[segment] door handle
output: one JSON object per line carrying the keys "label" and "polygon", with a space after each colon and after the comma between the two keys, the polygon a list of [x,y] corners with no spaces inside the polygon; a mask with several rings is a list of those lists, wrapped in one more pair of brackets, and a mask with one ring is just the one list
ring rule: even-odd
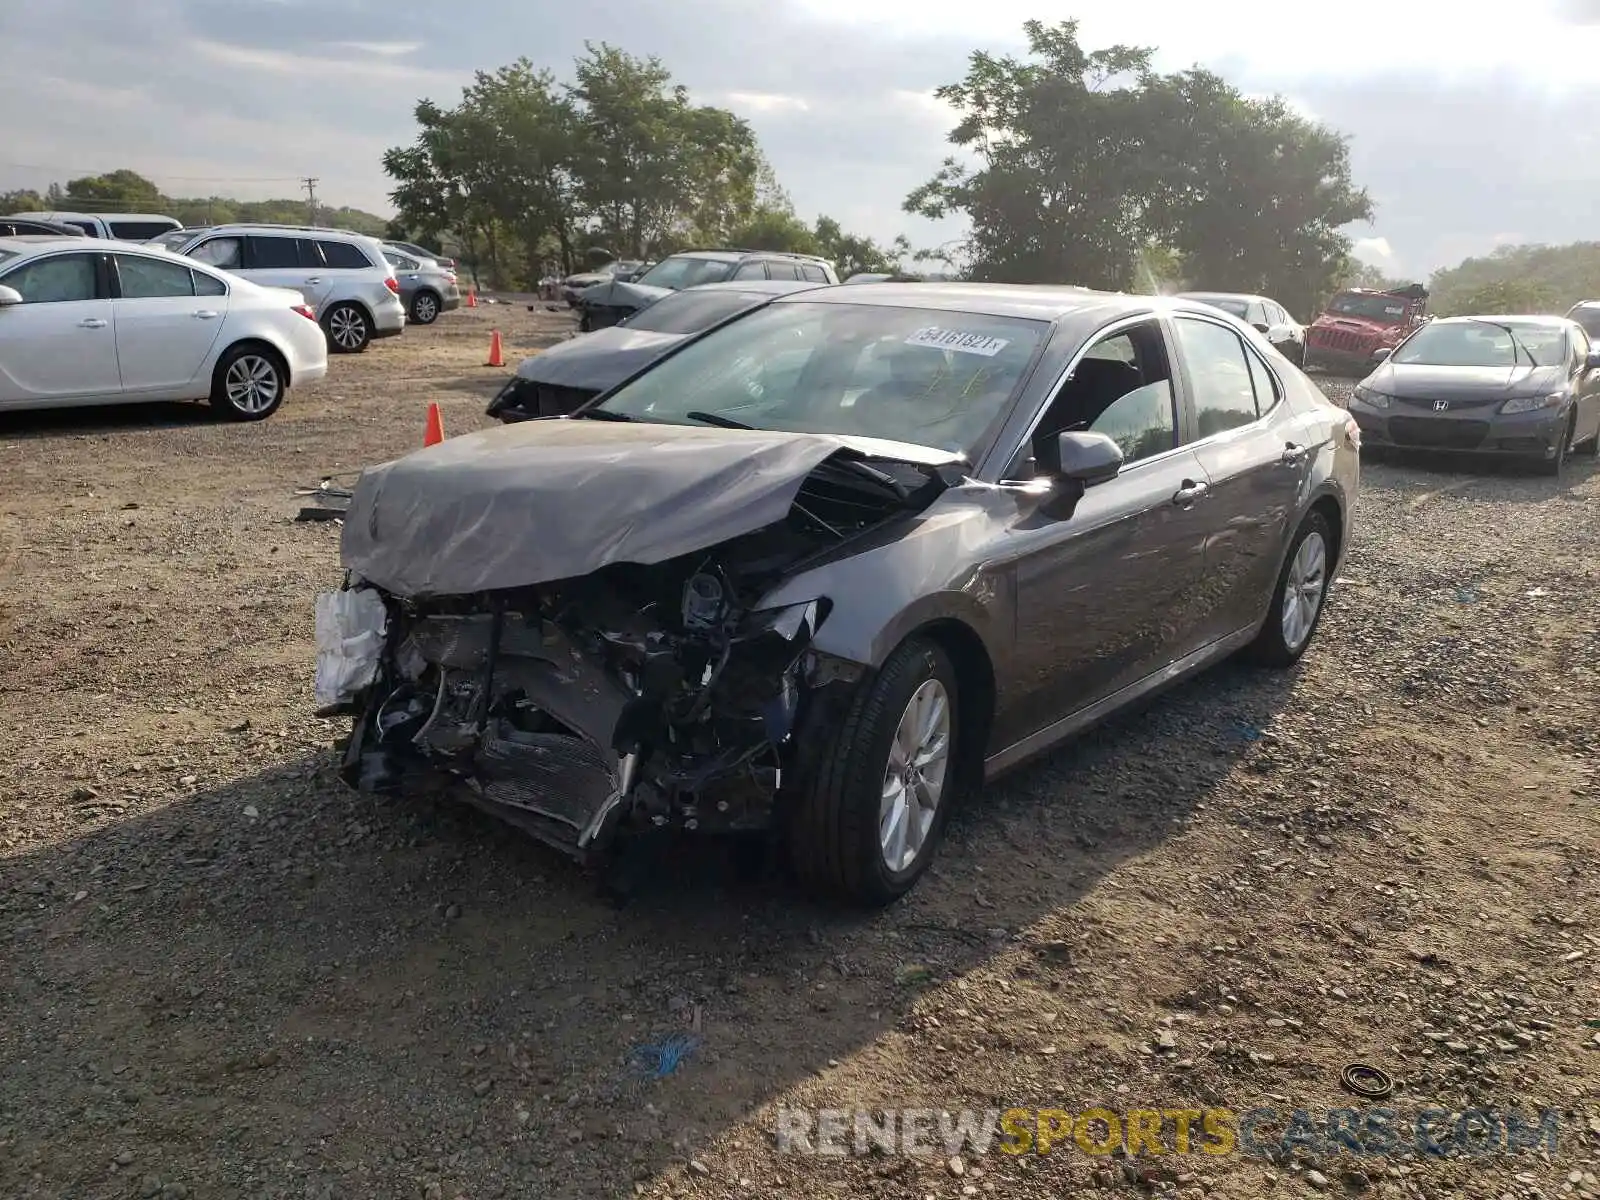
{"label": "door handle", "polygon": [[1286,444],[1280,460],[1286,465],[1297,465],[1305,459],[1309,451],[1307,447],[1290,442]]}
{"label": "door handle", "polygon": [[1192,506],[1194,502],[1205,495],[1209,491],[1207,483],[1185,480],[1183,485],[1172,497],[1173,503],[1182,507]]}
{"label": "door handle", "polygon": [[305,280],[305,285],[317,285],[323,282],[321,277],[312,277]]}
{"label": "door handle", "polygon": [[205,320],[216,319],[220,314],[214,310],[195,310],[191,315],[197,319]]}
{"label": "door handle", "polygon": [[104,319],[91,318],[87,318],[79,322],[79,327],[89,329],[98,329],[106,327],[107,323]]}

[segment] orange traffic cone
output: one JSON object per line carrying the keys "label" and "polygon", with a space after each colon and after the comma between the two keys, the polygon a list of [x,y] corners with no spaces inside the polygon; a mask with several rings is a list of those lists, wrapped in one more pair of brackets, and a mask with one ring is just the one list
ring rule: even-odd
{"label": "orange traffic cone", "polygon": [[485,365],[492,367],[504,367],[504,361],[502,347],[501,333],[497,329],[492,331],[488,361]]}
{"label": "orange traffic cone", "polygon": [[466,307],[475,309],[478,305],[475,289],[469,289],[466,302]]}
{"label": "orange traffic cone", "polygon": [[444,441],[441,410],[437,402],[431,402],[428,407],[427,412],[424,442],[424,448],[432,446]]}

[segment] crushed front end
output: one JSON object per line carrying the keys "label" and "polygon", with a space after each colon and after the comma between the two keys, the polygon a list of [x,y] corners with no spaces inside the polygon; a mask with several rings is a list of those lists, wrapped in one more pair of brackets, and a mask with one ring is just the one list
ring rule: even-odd
{"label": "crushed front end", "polygon": [[810,643],[831,612],[826,595],[771,610],[757,607],[778,581],[925,507],[945,482],[905,465],[888,469],[925,485],[916,491],[882,484],[883,472],[830,462],[812,473],[786,521],[657,564],[613,563],[574,579],[462,596],[404,598],[352,576],[343,590],[318,597],[318,701],[320,714],[348,713],[355,718],[340,773],[347,784],[363,791],[448,790],[582,860],[605,852],[620,835],[651,830],[733,832],[769,829],[783,788],[805,779],[866,668],[820,653]]}

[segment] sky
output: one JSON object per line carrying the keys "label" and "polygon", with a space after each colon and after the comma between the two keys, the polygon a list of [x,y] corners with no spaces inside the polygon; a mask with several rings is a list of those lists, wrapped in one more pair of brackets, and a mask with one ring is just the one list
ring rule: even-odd
{"label": "sky", "polygon": [[47,5],[0,4],[0,113],[8,115],[0,153],[0,191],[130,166],[174,194],[257,198],[298,194],[300,176],[317,176],[320,200],[390,213],[380,158],[385,147],[412,142],[416,99],[453,103],[471,74],[523,55],[565,77],[585,41],[608,41],[636,55],[657,55],[700,102],[727,106],[748,119],[802,217],[831,214],[848,230],[929,247],[961,236],[961,221],[930,222],[901,212],[903,197],[937,169],[954,119],[932,90],[962,77],[972,51],[1022,52],[1024,20],[1077,18],[1086,49],[1121,41],[1155,47],[1161,70],[1205,65],[1250,94],[1282,94],[1303,112],[1349,135],[1355,179],[1373,195],[1375,220],[1349,227],[1359,257],[1410,279],[1506,244],[1594,239],[1600,159],[1594,116],[1600,105],[1600,0],[1525,0],[1511,8],[1482,0],[1418,0],[1390,6],[1294,4],[1283,10],[1256,0],[1076,0],[987,0],[979,5],[927,0],[487,0],[456,6],[407,0],[56,0]]}

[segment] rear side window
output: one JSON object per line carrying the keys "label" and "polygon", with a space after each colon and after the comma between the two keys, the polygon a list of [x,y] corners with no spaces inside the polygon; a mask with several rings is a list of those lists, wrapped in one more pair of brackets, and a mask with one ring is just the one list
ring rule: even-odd
{"label": "rear side window", "polygon": [[827,276],[821,267],[804,263],[800,269],[805,280],[821,284],[827,283]]}
{"label": "rear side window", "polygon": [[169,262],[132,255],[116,255],[115,259],[121,287],[121,296],[125,299],[143,299],[194,295],[194,278],[188,267],[178,262]]}
{"label": "rear side window", "polygon": [[350,243],[330,241],[317,241],[327,267],[341,269],[367,269],[374,266],[359,246]]}
{"label": "rear side window", "polygon": [[1242,340],[1233,332],[1221,326],[1193,318],[1177,317],[1174,322],[1190,381],[1199,437],[1204,438],[1252,423],[1257,417],[1255,387]]}
{"label": "rear side window", "polygon": [[195,294],[201,296],[219,296],[227,294],[227,285],[221,280],[204,272],[194,271],[192,273],[195,289]]}
{"label": "rear side window", "polygon": [[86,253],[57,256],[29,263],[0,278],[1,283],[16,290],[26,303],[59,303],[94,300],[97,295],[95,256]]}
{"label": "rear side window", "polygon": [[252,236],[248,238],[249,250],[248,266],[252,269],[290,269],[312,264],[303,256],[299,239],[271,236]]}
{"label": "rear side window", "polygon": [[764,265],[758,261],[753,261],[742,264],[731,277],[736,280],[763,279],[767,277]]}
{"label": "rear side window", "polygon": [[1246,357],[1255,396],[1257,416],[1264,415],[1273,408],[1281,397],[1275,378],[1261,360],[1247,349]]}
{"label": "rear side window", "polygon": [[775,280],[791,281],[799,278],[798,268],[793,262],[767,261],[768,278]]}
{"label": "rear side window", "polygon": [[189,252],[189,256],[199,262],[225,270],[236,270],[242,267],[242,239],[231,237],[210,238]]}

